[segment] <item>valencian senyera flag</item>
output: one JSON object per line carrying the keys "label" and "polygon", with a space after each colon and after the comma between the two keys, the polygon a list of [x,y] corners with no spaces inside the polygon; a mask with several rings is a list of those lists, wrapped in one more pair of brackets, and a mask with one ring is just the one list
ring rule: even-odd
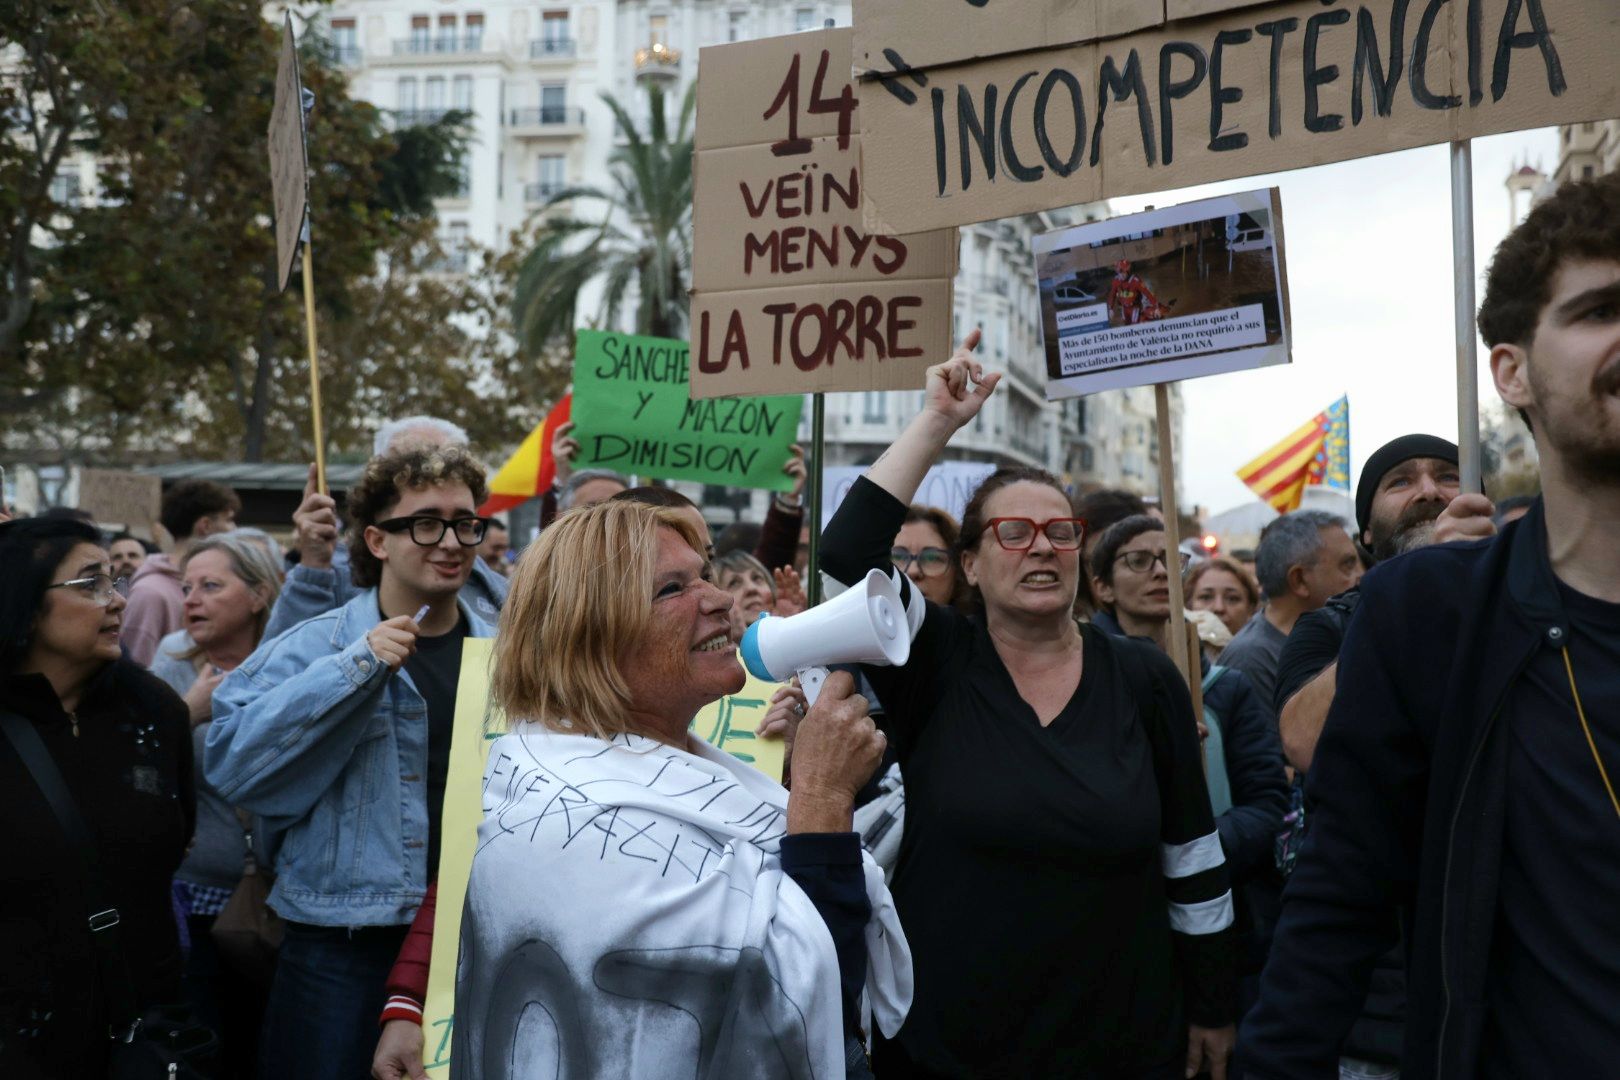
{"label": "valencian senyera flag", "polygon": [[512,456],[490,481],[490,497],[478,511],[480,515],[487,516],[512,508],[549,490],[556,478],[556,463],[550,450],[557,428],[569,422],[571,411],[571,393],[564,395],[550,411],[543,422],[530,433]]}
{"label": "valencian senyera flag", "polygon": [[1237,476],[1252,490],[1281,514],[1299,509],[1306,487],[1321,486],[1348,493],[1350,489],[1350,472],[1348,400],[1346,395],[1237,471]]}

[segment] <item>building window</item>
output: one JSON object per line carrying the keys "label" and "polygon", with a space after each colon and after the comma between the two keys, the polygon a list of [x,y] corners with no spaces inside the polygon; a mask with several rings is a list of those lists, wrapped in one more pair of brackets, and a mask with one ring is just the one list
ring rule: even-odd
{"label": "building window", "polygon": [[350,18],[332,20],[331,33],[335,59],[338,64],[352,65],[359,61],[359,52],[355,20]]}
{"label": "building window", "polygon": [[470,163],[465,152],[456,161],[456,187],[451,196],[452,198],[464,200],[470,198]]}
{"label": "building window", "polygon": [[468,264],[468,246],[469,232],[467,222],[453,222],[447,224],[445,230],[440,239],[444,252],[444,259],[441,268],[442,272],[461,273],[466,271]]}
{"label": "building window", "polygon": [[455,109],[466,112],[471,112],[473,107],[473,82],[471,76],[456,76],[453,81],[452,92],[452,102]]}
{"label": "building window", "polygon": [[413,16],[411,22],[410,51],[414,53],[424,53],[430,50],[430,37],[431,31],[430,20],[428,16]]}
{"label": "building window", "polygon": [[438,31],[435,44],[435,50],[439,52],[456,52],[456,39],[457,23],[455,15],[440,15],[438,22]]}
{"label": "building window", "polygon": [[795,10],[795,31],[805,31],[815,29],[817,25],[815,12],[813,8],[801,7]]}
{"label": "building window", "polygon": [[49,190],[51,200],[59,206],[75,207],[80,203],[81,189],[81,173],[76,169],[63,169],[52,178]]}
{"label": "building window", "polygon": [[1093,447],[1083,444],[1080,448],[1080,455],[1079,459],[1080,469],[1082,473],[1089,474],[1093,472],[1095,468],[1095,457]]}
{"label": "building window", "polygon": [[571,42],[569,15],[568,11],[547,11],[542,14],[541,40],[551,54],[565,54]]}
{"label": "building window", "polygon": [[1595,166],[1591,165],[1587,165],[1582,167],[1582,179],[1591,180],[1595,175]]}
{"label": "building window", "polygon": [[728,41],[733,42],[741,41],[747,39],[747,11],[731,11],[728,15]]}
{"label": "building window", "polygon": [[567,89],[565,84],[549,83],[541,85],[540,91],[541,123],[550,124],[558,124],[565,123],[567,118]]}
{"label": "building window", "polygon": [[463,45],[465,51],[475,53],[480,52],[482,48],[482,38],[484,30],[484,15],[477,13],[466,15],[465,26],[465,38]]}
{"label": "building window", "polygon": [[538,156],[536,163],[536,181],[529,189],[527,193],[529,201],[543,201],[552,197],[566,186],[566,158],[562,155],[548,155]]}
{"label": "building window", "polygon": [[413,77],[405,77],[399,79],[397,86],[397,104],[398,110],[401,114],[414,113],[418,107],[417,80]]}
{"label": "building window", "polygon": [[883,391],[868,391],[863,396],[863,421],[867,423],[885,423],[887,419],[887,394]]}
{"label": "building window", "polygon": [[445,112],[445,80],[441,77],[426,77],[424,84],[423,109],[428,114],[426,118],[428,122],[436,121]]}

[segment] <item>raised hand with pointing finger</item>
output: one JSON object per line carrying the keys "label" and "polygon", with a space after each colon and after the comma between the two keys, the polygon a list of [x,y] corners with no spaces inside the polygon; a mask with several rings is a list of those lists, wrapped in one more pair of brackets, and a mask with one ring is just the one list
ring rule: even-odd
{"label": "raised hand with pointing finger", "polygon": [[972,356],[980,341],[981,332],[976,328],[968,334],[952,357],[945,363],[929,368],[926,375],[925,408],[952,422],[957,429],[973,421],[1002,378],[1000,372],[986,376],[983,365]]}
{"label": "raised hand with pointing finger", "polygon": [[553,437],[550,450],[555,466],[555,483],[559,487],[565,484],[573,471],[573,461],[580,451],[581,446],[578,440],[571,435],[576,425],[571,421],[558,426]]}

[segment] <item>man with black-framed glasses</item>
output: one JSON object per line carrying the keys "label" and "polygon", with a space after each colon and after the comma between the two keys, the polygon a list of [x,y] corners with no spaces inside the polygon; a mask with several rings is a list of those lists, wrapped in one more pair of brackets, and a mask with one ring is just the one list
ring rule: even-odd
{"label": "man with black-framed glasses", "polygon": [[225,798],[261,816],[273,842],[279,841],[277,881],[269,902],[288,923],[266,1018],[266,1074],[346,1078],[368,1073],[389,971],[429,883],[435,880],[462,644],[467,637],[492,636],[494,628],[462,595],[488,524],[475,510],[488,497],[483,469],[463,448],[423,446],[374,458],[348,496],[350,571],[361,592],[341,607],[304,621],[262,646],[216,690],[204,772]]}

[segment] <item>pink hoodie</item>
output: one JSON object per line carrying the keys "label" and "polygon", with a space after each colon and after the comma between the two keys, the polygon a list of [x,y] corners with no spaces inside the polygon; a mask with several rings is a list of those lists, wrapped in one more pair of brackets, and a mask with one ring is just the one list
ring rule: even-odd
{"label": "pink hoodie", "polygon": [[166,554],[148,555],[133,577],[127,606],[123,614],[121,640],[130,658],[143,667],[150,667],[162,638],[183,625],[183,598],[180,573]]}

